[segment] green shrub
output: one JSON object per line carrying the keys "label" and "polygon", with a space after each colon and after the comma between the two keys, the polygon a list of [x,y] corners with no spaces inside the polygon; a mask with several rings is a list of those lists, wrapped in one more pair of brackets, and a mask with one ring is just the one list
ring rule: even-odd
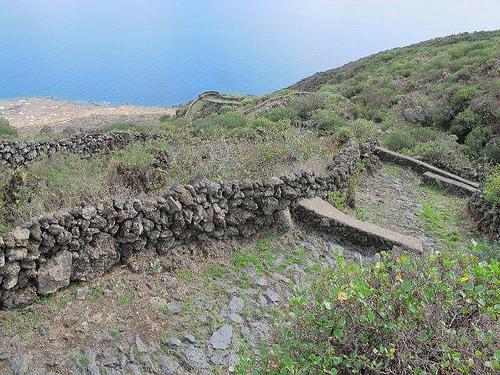
{"label": "green shrub", "polygon": [[139,125],[134,123],[124,122],[126,123],[114,123],[103,126],[101,129],[102,132],[143,132],[148,129],[144,126]]}
{"label": "green shrub", "polygon": [[489,140],[486,144],[483,151],[483,155],[494,163],[500,163],[500,136],[496,136]]}
{"label": "green shrub", "polygon": [[416,145],[417,141],[413,136],[406,131],[400,129],[396,129],[388,133],[384,137],[383,142],[384,146],[391,150],[396,151],[401,151],[405,149],[409,149]]}
{"label": "green shrub", "polygon": [[339,210],[345,213],[347,208],[346,206],[347,202],[347,192],[342,192],[334,190],[328,193],[328,202],[333,206]]}
{"label": "green shrub", "polygon": [[266,115],[267,118],[273,121],[278,121],[284,119],[288,119],[292,120],[297,118],[298,116],[298,112],[296,108],[285,106],[287,107],[279,107],[271,109]]}
{"label": "green shrub", "polygon": [[280,327],[278,340],[268,353],[253,362],[265,364],[264,374],[379,374],[492,374],[500,372],[500,353],[498,349],[500,302],[499,281],[500,270],[498,261],[478,262],[476,257],[455,252],[444,252],[416,257],[383,254],[380,262],[360,264],[338,257],[336,266],[324,270],[315,283],[306,290],[299,290],[289,299],[293,312],[290,316],[290,322]]}
{"label": "green shrub", "polygon": [[489,140],[493,135],[493,129],[489,126],[480,126],[482,127],[477,127],[470,132],[467,136],[465,140],[465,144],[469,153],[473,156],[479,157],[483,155],[484,148]]}
{"label": "green shrub", "polygon": [[0,117],[0,139],[12,139],[17,137],[18,133],[17,129],[10,125],[8,121],[5,119]]}
{"label": "green shrub", "polygon": [[466,137],[474,128],[478,127],[481,123],[481,118],[479,115],[467,108],[463,111],[458,114],[454,119],[450,130],[452,134],[455,134],[458,138],[459,142],[463,143],[465,141]]}
{"label": "green shrub", "polygon": [[453,110],[448,103],[443,101],[438,101],[440,102],[433,103],[423,108],[427,124],[444,129],[445,130],[449,129],[451,121],[454,115]]}
{"label": "green shrub", "polygon": [[348,127],[352,138],[354,138],[357,142],[362,143],[366,142],[371,138],[377,133],[377,129],[374,124],[370,121],[362,119],[358,119],[351,123]]}
{"label": "green shrub", "polygon": [[247,123],[247,119],[243,113],[239,111],[230,111],[223,113],[210,117],[198,119],[195,123],[195,126],[204,131],[225,130],[230,130],[245,127]]}
{"label": "green shrub", "polygon": [[412,153],[420,156],[427,162],[437,165],[451,165],[456,167],[465,169],[470,167],[471,163],[464,151],[462,146],[452,139],[438,139],[436,140],[420,144],[418,144],[412,151]]}
{"label": "green shrub", "polygon": [[484,185],[483,190],[484,197],[492,204],[500,206],[500,167],[497,167],[493,172],[489,174]]}
{"label": "green shrub", "polygon": [[161,123],[164,123],[170,121],[172,118],[172,116],[168,114],[164,114],[162,115],[161,115],[159,119]]}
{"label": "green shrub", "polygon": [[472,98],[476,95],[477,91],[475,87],[469,86],[452,86],[448,94],[450,96],[449,101],[455,113],[458,113],[464,110],[469,104]]}
{"label": "green shrub", "polygon": [[323,111],[318,115],[317,122],[316,126],[318,130],[323,132],[334,133],[341,129],[346,127],[347,123],[343,118],[331,112]]}
{"label": "green shrub", "polygon": [[416,141],[420,143],[423,142],[427,142],[431,141],[436,140],[441,137],[441,138],[446,134],[440,130],[435,128],[422,126],[418,125],[411,125],[408,130],[412,136],[416,139]]}
{"label": "green shrub", "polygon": [[325,97],[320,93],[310,93],[312,94],[298,96],[294,97],[290,102],[289,106],[293,108],[297,111],[299,117],[305,120],[309,119],[314,111],[323,108],[325,104]]}
{"label": "green shrub", "polygon": [[260,133],[268,131],[267,132],[279,131],[284,129],[289,126],[290,122],[289,120],[285,119],[274,121],[268,118],[264,117],[256,117],[258,118],[253,118],[248,121],[248,127]]}

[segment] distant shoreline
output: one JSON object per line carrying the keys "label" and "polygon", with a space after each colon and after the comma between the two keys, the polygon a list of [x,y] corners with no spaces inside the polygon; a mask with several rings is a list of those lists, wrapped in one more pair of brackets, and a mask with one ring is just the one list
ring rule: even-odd
{"label": "distant shoreline", "polygon": [[71,100],[62,100],[49,97],[34,97],[30,98],[0,99],[0,117],[4,117],[21,133],[28,134],[43,131],[66,132],[93,130],[107,124],[119,122],[132,122],[141,125],[147,125],[157,123],[161,115],[175,115],[175,107],[154,107],[129,104],[114,105],[106,102],[90,102]]}

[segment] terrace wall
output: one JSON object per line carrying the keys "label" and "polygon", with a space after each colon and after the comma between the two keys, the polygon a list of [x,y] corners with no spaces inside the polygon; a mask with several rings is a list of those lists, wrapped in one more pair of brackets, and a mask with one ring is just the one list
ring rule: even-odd
{"label": "terrace wall", "polygon": [[190,184],[173,187],[161,196],[143,200],[118,198],[108,203],[95,206],[75,207],[67,212],[48,215],[23,225],[0,237],[0,307],[11,308],[27,305],[40,296],[49,295],[69,285],[71,281],[84,281],[98,277],[122,260],[137,252],[154,249],[159,255],[169,254],[177,245],[190,241],[203,241],[211,238],[221,240],[240,237],[250,237],[263,228],[268,228],[287,219],[290,208],[294,208],[299,198],[318,196],[323,198],[332,190],[347,191],[350,176],[355,170],[357,162],[363,159],[373,161],[373,143],[361,147],[355,142],[349,141],[341,153],[335,157],[327,173],[319,174],[304,171],[278,178],[271,178],[260,181],[217,182],[205,180]]}

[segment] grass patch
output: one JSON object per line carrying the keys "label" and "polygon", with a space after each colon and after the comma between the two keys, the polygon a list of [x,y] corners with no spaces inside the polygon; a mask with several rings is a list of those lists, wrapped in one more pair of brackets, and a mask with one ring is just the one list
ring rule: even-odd
{"label": "grass patch", "polygon": [[104,295],[103,291],[98,287],[93,287],[90,291],[88,295],[88,300],[91,302],[95,302],[101,299]]}
{"label": "grass patch", "polygon": [[122,306],[126,306],[126,305],[130,304],[131,300],[131,296],[127,294],[123,294],[125,295],[121,295],[118,300],[118,304]]}
{"label": "grass patch", "polygon": [[428,231],[440,239],[445,246],[450,249],[454,247],[461,240],[461,236],[456,229],[453,215],[448,212],[435,207],[431,202],[423,202],[421,207],[420,214],[421,217],[424,222],[426,230]]}
{"label": "grass patch", "polygon": [[126,122],[124,123],[114,123],[106,125],[101,128],[100,127],[100,131],[105,132],[145,132],[149,130],[149,128],[145,126],[143,126],[133,123]]}
{"label": "grass patch", "polygon": [[0,117],[0,140],[13,140],[17,138],[18,137],[18,133],[17,129],[10,125],[8,121],[5,119]]}

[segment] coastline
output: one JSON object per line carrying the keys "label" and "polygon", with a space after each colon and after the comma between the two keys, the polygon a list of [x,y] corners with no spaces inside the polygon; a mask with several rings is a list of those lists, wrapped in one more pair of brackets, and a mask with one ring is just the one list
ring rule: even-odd
{"label": "coastline", "polygon": [[5,118],[22,134],[39,133],[44,131],[63,132],[76,132],[92,130],[111,123],[122,122],[131,122],[141,125],[157,124],[161,115],[175,115],[175,107],[152,107],[128,104],[114,105],[107,103],[100,103],[80,101],[62,100],[43,97],[32,97],[30,98],[0,99],[0,116]]}

